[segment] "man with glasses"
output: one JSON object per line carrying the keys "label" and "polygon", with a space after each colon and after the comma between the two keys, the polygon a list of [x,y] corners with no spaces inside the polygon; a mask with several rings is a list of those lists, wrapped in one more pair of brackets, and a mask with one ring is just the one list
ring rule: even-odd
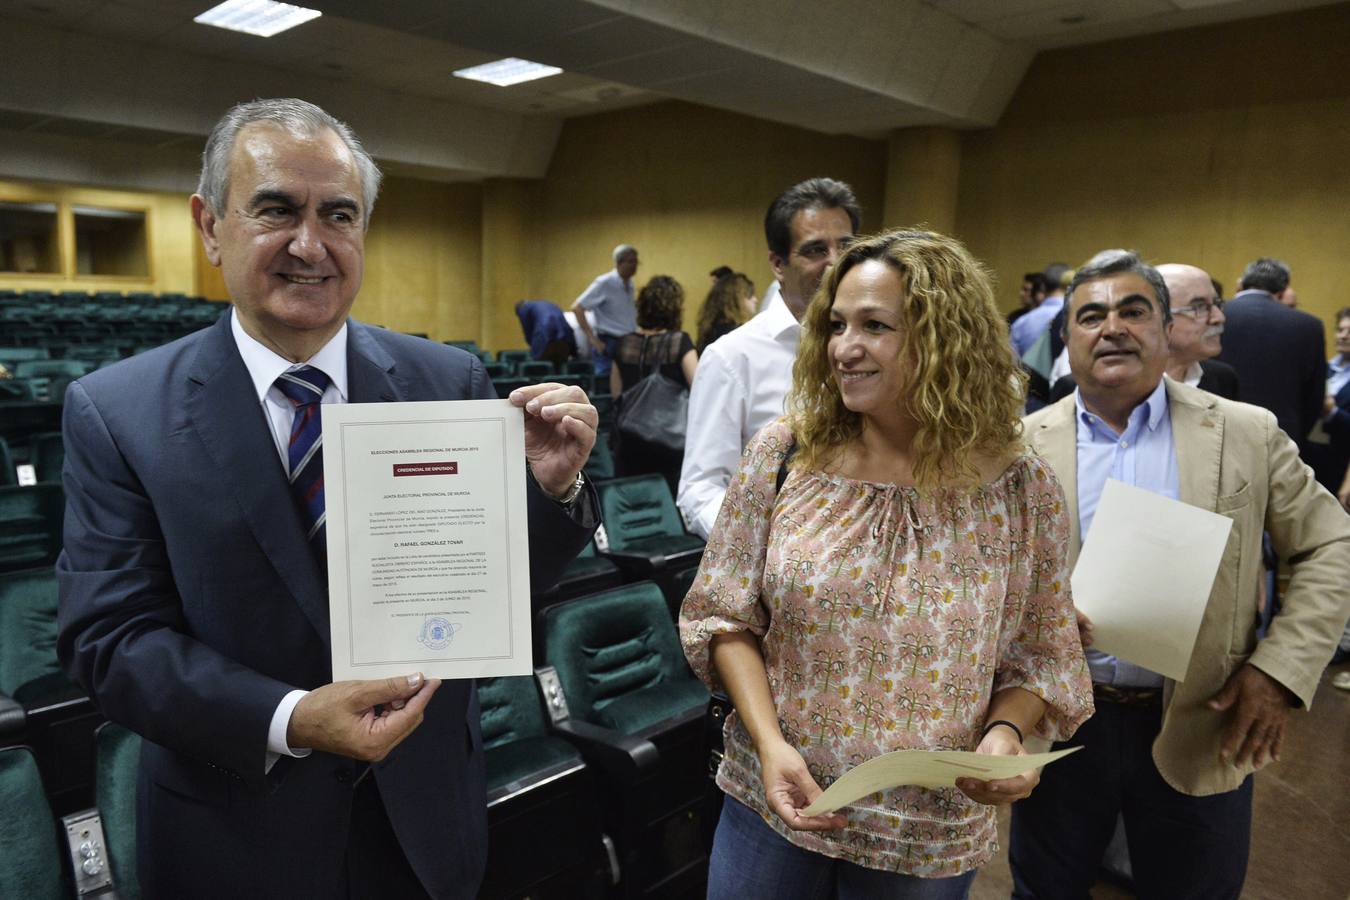
{"label": "man with glasses", "polygon": [[[1162,276],[1133,253],[1112,249],[1097,255],[1075,274],[1066,298],[1065,339],[1077,388],[1073,395],[1025,419],[1026,440],[1057,472],[1071,513],[1070,563],[1089,533],[1104,484],[1109,477],[1229,517],[1234,521],[1183,682],[1172,681],[1128,661],[1091,649],[1092,625],[1081,613],[1079,623],[1093,680],[1096,712],[1067,743],[1084,749],[1046,768],[1035,792],[1013,806],[1010,854],[1015,898],[1085,898],[1120,815],[1124,818],[1136,891],[1141,897],[1238,898],[1245,875],[1252,813],[1252,772],[1280,758],[1288,709],[1309,704],[1350,611],[1350,520],[1298,459],[1296,448],[1269,412],[1214,396],[1164,376],[1174,307],[1191,307],[1192,298],[1173,300]],[[1256,587],[1262,528],[1291,565],[1291,582],[1284,606],[1259,644],[1256,635]]]}
{"label": "man with glasses", "polygon": [[783,406],[800,337],[800,319],[826,272],[860,228],[860,209],[851,187],[831,178],[811,178],[788,189],[775,199],[764,218],[769,259],[779,290],[762,313],[709,346],[699,363],[689,397],[686,442],[677,502],[689,530],[707,539],[745,444],[760,428],[784,414]]}
{"label": "man with glasses", "polygon": [[1182,264],[1164,264],[1157,268],[1167,286],[1171,299],[1172,326],[1169,339],[1169,359],[1166,372],[1173,379],[1232,400],[1238,399],[1238,380],[1236,371],[1230,366],[1214,359],[1221,351],[1225,320],[1223,311],[1224,301],[1218,294],[1208,273],[1194,266]]}

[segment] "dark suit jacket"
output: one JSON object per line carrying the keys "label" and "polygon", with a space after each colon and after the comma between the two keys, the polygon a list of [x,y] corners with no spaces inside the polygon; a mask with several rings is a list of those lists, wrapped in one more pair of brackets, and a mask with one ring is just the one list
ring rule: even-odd
{"label": "dark suit jacket", "polygon": [[[1230,400],[1237,400],[1239,385],[1236,371],[1230,366],[1216,360],[1201,360],[1202,373],[1197,388]],[[1076,387],[1076,381],[1071,373],[1057,380],[1052,388],[1051,397],[1052,403],[1073,393]]]}
{"label": "dark suit jacket", "polygon": [[1313,467],[1319,482],[1334,494],[1338,492],[1350,465],[1350,383],[1346,383],[1334,397],[1334,408],[1330,416],[1323,421],[1323,428],[1330,442],[1323,444],[1309,444],[1308,449],[1309,462]]}
{"label": "dark suit jacket", "polygon": [[571,344],[571,352],[575,353],[575,340],[571,326],[567,322],[563,312],[556,304],[541,300],[521,301],[516,310],[526,340],[530,343],[531,357],[537,360],[543,358],[545,348],[554,341],[563,341]]}
{"label": "dark suit jacket", "polygon": [[1240,393],[1240,381],[1236,370],[1230,365],[1216,359],[1200,361],[1202,372],[1197,388],[1230,400],[1237,400]]}
{"label": "dark suit jacket", "polygon": [[[312,689],[331,681],[327,596],[252,384],[234,341],[227,314],[213,327],[85,377],[70,387],[65,404],[65,545],[60,560],[59,652],[65,668],[85,686],[105,714],[144,736],[138,796],[139,875],[148,897],[335,897],[342,872],[357,762],[317,752],[305,759],[282,758],[264,774],[268,724],[281,698],[292,689]],[[434,897],[471,897],[482,875],[486,840],[485,786],[476,689],[471,681],[446,681],[434,695],[421,726],[371,772],[409,863]],[[349,400],[373,402],[496,397],[479,360],[459,350],[352,322],[348,326]],[[530,483],[531,584],[544,588],[587,541],[591,530],[578,523]]]}
{"label": "dark suit jacket", "polygon": [[1314,317],[1304,312],[1286,307],[1264,291],[1243,291],[1223,307],[1226,320],[1219,359],[1236,369],[1240,383],[1239,400],[1264,407],[1274,413],[1281,428],[1294,439],[1302,451],[1306,446],[1307,434],[1320,415],[1325,391],[1325,337],[1322,324]]}

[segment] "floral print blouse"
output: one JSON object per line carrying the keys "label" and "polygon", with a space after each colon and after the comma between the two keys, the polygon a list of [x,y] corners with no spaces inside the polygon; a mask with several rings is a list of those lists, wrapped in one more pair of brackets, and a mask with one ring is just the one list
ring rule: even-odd
{"label": "floral print blouse", "polygon": [[[746,447],[680,616],[683,648],[695,672],[714,689],[720,687],[709,660],[709,640],[718,633],[748,630],[758,636],[782,733],[799,751],[822,789],[864,760],[897,749],[973,750],[978,744],[992,694],[1010,686],[1029,690],[1049,704],[1036,733],[1051,740],[1067,739],[1093,712],[1092,691],[1070,598],[1067,562],[1069,519],[1062,490],[1049,466],[1033,454],[1020,456],[995,481],[974,487],[922,490],[794,469],[776,492],[777,473],[794,438],[784,419],[767,425]],[[721,789],[752,808],[792,844],[866,867],[928,877],[959,875],[986,862],[997,849],[995,807],[976,803],[958,790],[903,787],[872,795],[844,809],[850,823],[839,832],[792,831],[765,804],[756,749],[734,712],[725,723],[725,755],[716,778]]]}

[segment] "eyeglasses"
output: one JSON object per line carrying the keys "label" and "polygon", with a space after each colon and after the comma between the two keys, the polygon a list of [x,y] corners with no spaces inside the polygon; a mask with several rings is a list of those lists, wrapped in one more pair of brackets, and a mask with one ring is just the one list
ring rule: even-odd
{"label": "eyeglasses", "polygon": [[1170,310],[1174,315],[1186,315],[1197,321],[1206,321],[1213,317],[1213,310],[1221,310],[1226,302],[1222,299],[1217,299],[1210,301],[1196,301],[1186,307],[1174,308]]}

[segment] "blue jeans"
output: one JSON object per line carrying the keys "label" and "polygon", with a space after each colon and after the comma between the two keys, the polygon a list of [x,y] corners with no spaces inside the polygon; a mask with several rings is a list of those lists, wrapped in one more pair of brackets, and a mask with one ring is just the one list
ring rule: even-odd
{"label": "blue jeans", "polygon": [[[592,348],[592,357],[593,371],[596,376],[608,377],[616,348],[621,336],[597,335],[604,346],[603,353]],[[603,393],[608,393],[609,389],[607,381],[603,386]]]}
{"label": "blue jeans", "polygon": [[794,846],[772,829],[755,812],[728,795],[724,802],[711,853],[707,900],[745,900],[750,897],[771,900],[893,900],[965,900],[976,873],[975,869],[959,876],[932,879],[870,869]]}

